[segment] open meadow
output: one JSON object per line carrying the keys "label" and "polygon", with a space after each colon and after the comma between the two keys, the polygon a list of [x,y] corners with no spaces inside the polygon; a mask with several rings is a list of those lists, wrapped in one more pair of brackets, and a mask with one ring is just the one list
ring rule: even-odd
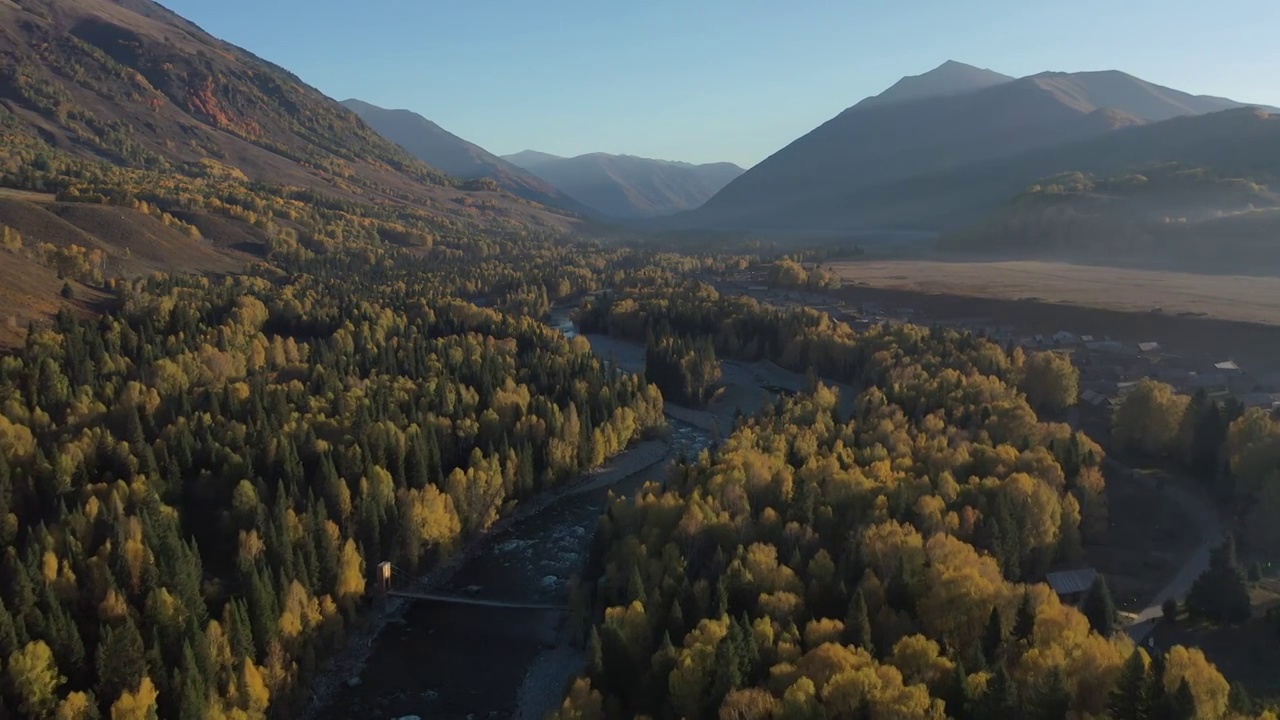
{"label": "open meadow", "polygon": [[1196,316],[1280,326],[1280,277],[1241,275],[1196,274],[1176,271],[1083,265],[1056,261],[1028,260],[981,261],[973,260],[904,259],[838,262],[829,266],[846,283],[876,288],[1004,300],[1021,300],[1060,303],[1128,312],[1149,312],[1159,308],[1162,314]]}

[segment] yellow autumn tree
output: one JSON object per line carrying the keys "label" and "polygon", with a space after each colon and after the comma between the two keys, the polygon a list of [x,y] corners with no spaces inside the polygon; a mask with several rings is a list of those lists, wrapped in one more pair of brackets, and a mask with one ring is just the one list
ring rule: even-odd
{"label": "yellow autumn tree", "polygon": [[156,720],[156,702],[158,693],[153,683],[149,677],[144,675],[136,689],[123,691],[120,696],[112,705],[110,709],[110,720]]}
{"label": "yellow autumn tree", "polygon": [[364,595],[366,582],[364,560],[352,539],[348,538],[343,546],[339,560],[338,571],[335,593],[339,602],[349,606]]}

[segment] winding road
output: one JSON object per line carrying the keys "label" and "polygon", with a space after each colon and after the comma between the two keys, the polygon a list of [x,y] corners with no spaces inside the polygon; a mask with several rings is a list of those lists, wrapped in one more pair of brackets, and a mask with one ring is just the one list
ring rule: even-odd
{"label": "winding road", "polygon": [[1160,488],[1155,481],[1108,457],[1105,461],[1105,467],[1108,471],[1124,475],[1156,492],[1163,492],[1177,504],[1191,519],[1200,531],[1201,543],[1187,559],[1178,572],[1136,617],[1126,630],[1136,643],[1143,642],[1163,615],[1163,604],[1171,598],[1181,602],[1185,599],[1196,579],[1208,569],[1211,553],[1223,542],[1225,534],[1222,523],[1210,501],[1178,485],[1170,483]]}

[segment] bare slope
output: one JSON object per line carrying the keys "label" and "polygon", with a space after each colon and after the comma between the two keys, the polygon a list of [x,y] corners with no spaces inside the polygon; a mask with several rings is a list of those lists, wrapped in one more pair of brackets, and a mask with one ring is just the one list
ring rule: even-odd
{"label": "bare slope", "polygon": [[[0,103],[7,128],[39,138],[64,151],[133,168],[184,173],[199,163],[212,161],[243,173],[249,180],[308,187],[354,199],[395,198],[474,222],[473,218],[457,211],[456,197],[470,188],[412,157],[408,152],[381,137],[346,109],[286,71],[215,37],[149,0],[28,0],[20,4],[0,3]],[[511,196],[476,188],[478,197],[535,221],[553,221],[543,210]]]}
{"label": "bare slope", "polygon": [[743,171],[731,162],[697,165],[631,156],[596,153],[570,158],[561,158],[532,150],[504,158],[526,168],[574,198],[604,215],[620,219],[656,217],[698,207]]}

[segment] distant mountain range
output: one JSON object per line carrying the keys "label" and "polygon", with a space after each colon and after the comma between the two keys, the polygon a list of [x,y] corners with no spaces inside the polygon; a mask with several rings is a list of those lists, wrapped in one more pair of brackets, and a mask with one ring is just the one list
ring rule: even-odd
{"label": "distant mountain range", "polygon": [[501,158],[446,130],[426,118],[407,110],[388,110],[354,98],[341,103],[358,115],[376,131],[427,164],[453,176],[470,180],[491,179],[503,190],[532,201],[585,215],[620,220],[661,216],[696,208],[744,171],[729,163],[701,165],[598,153],[569,158],[528,150]]}
{"label": "distant mountain range", "polygon": [[1199,96],[1156,85],[1121,72],[1044,73],[1018,79],[950,61],[930,72],[901,80],[885,92],[858,103],[745,172],[698,209],[672,218],[668,225],[685,227],[826,230],[889,228],[955,230],[979,220],[1041,178],[1072,171],[1110,174],[1141,163],[1187,163],[1224,170],[1248,165],[1260,177],[1276,173],[1275,152],[1256,143],[1271,137],[1273,122],[1244,103],[1217,97]]}
{"label": "distant mountain range", "polygon": [[621,155],[595,153],[569,158],[529,150],[502,158],[526,169],[606,216],[618,219],[632,219],[662,216],[698,207],[736,177],[743,173],[743,169],[731,163],[693,164]]}
{"label": "distant mountain range", "polygon": [[535,202],[562,208],[584,214],[592,211],[536,175],[444,129],[435,123],[409,110],[388,110],[357,99],[347,99],[341,104],[353,111],[373,129],[427,164],[455,177],[471,180],[486,178],[494,180],[499,187],[513,194]]}

